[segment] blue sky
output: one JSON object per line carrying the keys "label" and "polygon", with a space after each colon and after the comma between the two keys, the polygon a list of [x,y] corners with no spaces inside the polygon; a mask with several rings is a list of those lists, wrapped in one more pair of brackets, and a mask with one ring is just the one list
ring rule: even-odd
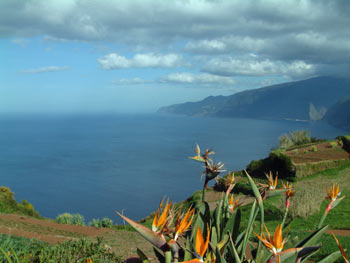
{"label": "blue sky", "polygon": [[0,0],[0,113],[15,112],[151,112],[162,106],[189,101],[196,101],[211,95],[228,95],[247,89],[323,75],[348,76],[350,61],[349,1],[308,1],[304,0],[268,1],[142,0]]}

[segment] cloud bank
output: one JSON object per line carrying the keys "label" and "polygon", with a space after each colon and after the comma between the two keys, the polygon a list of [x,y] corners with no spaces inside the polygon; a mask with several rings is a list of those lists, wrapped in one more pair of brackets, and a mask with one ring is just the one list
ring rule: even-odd
{"label": "cloud bank", "polygon": [[119,55],[115,53],[111,53],[100,58],[97,60],[103,69],[111,69],[134,68],[169,68],[178,67],[182,65],[182,58],[180,55],[174,54],[160,55],[156,55],[151,53],[145,54],[136,54],[133,58],[129,59],[123,56]]}
{"label": "cloud bank", "polygon": [[[0,5],[0,37],[27,38],[41,36],[52,41],[61,41],[108,42],[129,47],[131,51],[140,48],[146,52],[128,58],[116,52],[107,54],[99,58],[98,62],[103,69],[114,69],[159,67],[170,68],[178,67],[182,62],[180,54],[185,53],[197,63],[195,67],[203,72],[225,76],[254,76],[282,74],[291,78],[327,74],[346,74],[350,68],[350,36],[349,32],[350,18],[350,1],[344,0],[333,1],[323,0],[296,0],[237,1],[194,0],[190,1],[178,0],[134,0],[106,1],[52,0],[43,1],[37,0],[1,0]],[[250,53],[255,55],[246,60]]]}

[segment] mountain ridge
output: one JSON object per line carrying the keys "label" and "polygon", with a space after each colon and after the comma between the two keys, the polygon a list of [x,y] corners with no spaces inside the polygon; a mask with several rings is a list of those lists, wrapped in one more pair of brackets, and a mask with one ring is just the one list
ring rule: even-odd
{"label": "mountain ridge", "polygon": [[242,91],[228,96],[210,96],[200,101],[176,104],[160,108],[157,112],[195,116],[226,117],[236,117],[260,119],[276,119],[303,120],[307,121],[314,120],[321,120],[326,114],[327,110],[344,97],[350,95],[350,79],[323,76],[308,79],[278,84],[255,89]]}

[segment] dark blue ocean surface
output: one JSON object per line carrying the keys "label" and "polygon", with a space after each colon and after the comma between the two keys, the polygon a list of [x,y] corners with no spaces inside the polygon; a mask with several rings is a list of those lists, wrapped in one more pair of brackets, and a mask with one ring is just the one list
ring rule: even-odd
{"label": "dark blue ocean surface", "polygon": [[174,201],[186,199],[193,191],[202,188],[201,174],[202,170],[201,164],[186,158],[194,155],[193,148],[197,142],[201,147],[214,149],[216,153],[214,160],[224,162],[227,170],[236,170],[244,168],[251,160],[265,157],[272,147],[276,146],[280,135],[289,131],[308,129],[312,136],[323,138],[333,138],[346,132],[321,123],[315,123],[242,119],[201,118],[150,114],[150,115],[9,115],[0,115],[0,165],[1,185],[9,186],[18,200],[26,199],[44,216],[52,218],[63,212],[78,213],[84,215],[86,221],[106,216],[121,224],[120,219],[115,215],[114,210],[120,211],[137,221],[156,209],[161,199],[165,196]]}

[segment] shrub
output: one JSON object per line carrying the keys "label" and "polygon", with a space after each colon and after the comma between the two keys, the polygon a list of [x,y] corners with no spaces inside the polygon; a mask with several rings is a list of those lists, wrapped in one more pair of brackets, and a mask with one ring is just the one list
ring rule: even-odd
{"label": "shrub", "polygon": [[33,216],[35,212],[34,209],[33,205],[28,202],[24,199],[23,201],[22,199],[22,204],[24,208],[24,209],[27,213],[28,214],[32,216]]}
{"label": "shrub", "polygon": [[0,212],[9,213],[16,213],[20,214],[34,217],[39,218],[41,217],[37,211],[35,211],[33,205],[28,202],[29,201],[23,200],[21,204],[17,202],[14,197],[14,193],[10,190],[10,188],[4,186],[0,186]]}
{"label": "shrub", "polygon": [[330,148],[334,148],[338,146],[338,142],[333,141],[329,143],[330,147]]}
{"label": "shrub", "polygon": [[312,146],[311,151],[313,152],[317,152],[317,147],[316,146]]}
{"label": "shrub", "polygon": [[264,159],[256,161],[252,161],[247,167],[246,169],[248,173],[255,177],[261,177],[265,178],[265,174],[270,172],[270,171],[276,174],[277,172],[280,178],[293,178],[295,175],[295,169],[289,156],[285,155],[283,151],[277,150],[270,153],[268,157]]}
{"label": "shrub", "polygon": [[338,137],[342,142],[343,143],[343,147],[346,151],[350,153],[350,135],[346,135],[344,136]]}
{"label": "shrub", "polygon": [[301,145],[306,144],[311,142],[311,137],[310,139],[309,132],[306,130],[300,130],[302,131],[297,131],[290,133],[290,137],[293,143],[293,145]]}
{"label": "shrub", "polygon": [[89,225],[93,227],[108,228],[112,228],[113,226],[113,221],[110,219],[106,217],[105,216],[102,220],[98,219],[91,219],[93,220],[89,222]]}
{"label": "shrub", "polygon": [[283,148],[286,149],[291,147],[292,145],[293,147],[293,143],[292,141],[288,135],[289,134],[285,134],[279,137],[279,148]]}
{"label": "shrub", "polygon": [[[320,206],[324,199],[324,188],[316,188],[309,184],[306,184],[299,188],[294,197],[289,208],[290,214],[292,218],[301,217],[305,218],[319,211]],[[284,201],[284,197],[283,198]]]}
{"label": "shrub", "polygon": [[64,213],[59,215],[56,217],[56,222],[62,224],[72,224],[73,221],[72,218],[73,217],[72,214],[68,213]]}
{"label": "shrub", "polygon": [[306,130],[302,130],[298,131],[295,131],[288,134],[285,134],[279,137],[279,144],[278,148],[286,149],[291,147],[293,146],[297,146],[307,144],[312,142],[313,141],[317,141],[317,139],[313,138],[311,138],[308,131]]}
{"label": "shrub", "polygon": [[63,213],[63,214],[58,215],[56,219],[56,222],[62,224],[68,224],[84,226],[85,225],[84,218],[82,215],[78,214]]}

